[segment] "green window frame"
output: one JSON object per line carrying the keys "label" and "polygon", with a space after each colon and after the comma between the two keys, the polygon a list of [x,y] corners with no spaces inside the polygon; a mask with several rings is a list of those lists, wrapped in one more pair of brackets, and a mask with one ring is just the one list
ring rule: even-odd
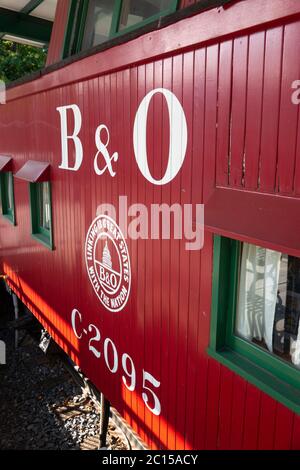
{"label": "green window frame", "polygon": [[[30,183],[29,186],[30,197],[31,215],[31,233],[33,238],[41,243],[49,249],[53,250],[53,239],[52,216],[52,205],[51,186],[50,182],[43,182],[41,183]],[[43,192],[45,189],[48,199],[47,203],[44,202]],[[47,212],[46,218],[47,222],[45,222],[43,215]]]}
{"label": "green window frame", "polygon": [[234,331],[239,273],[239,265],[242,243],[238,241],[221,236],[215,235],[214,240],[212,293],[212,303],[210,341],[208,354],[227,367],[296,413],[300,415],[300,370],[277,356],[271,354],[255,344],[235,335]]}
{"label": "green window frame", "polygon": [[15,215],[15,210],[14,187],[14,180],[12,172],[2,172],[0,175],[1,205],[2,215],[14,225],[16,224]]}
{"label": "green window frame", "polygon": [[[69,12],[68,25],[66,31],[63,52],[63,59],[79,52],[82,50],[83,42],[88,16],[89,4],[89,0],[72,0],[71,3]],[[108,40],[119,36],[140,28],[160,18],[176,11],[179,0],[173,0],[168,8],[144,20],[126,28],[119,30],[122,9],[124,0],[116,0],[109,35]]]}

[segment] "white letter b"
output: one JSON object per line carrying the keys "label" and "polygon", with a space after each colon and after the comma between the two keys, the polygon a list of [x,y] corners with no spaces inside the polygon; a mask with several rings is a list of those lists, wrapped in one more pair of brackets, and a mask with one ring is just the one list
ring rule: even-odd
{"label": "white letter b", "polygon": [[[56,108],[60,114],[61,126],[61,137],[62,159],[61,166],[60,164],[59,168],[67,170],[76,171],[80,168],[83,158],[83,149],[81,141],[78,136],[79,131],[80,133],[82,122],[82,118],[81,113],[79,107],[75,104],[72,105],[64,106]],[[70,166],[69,162],[68,147],[68,141],[69,139],[73,140],[75,148],[75,161],[73,166]],[[74,127],[73,134],[68,135],[67,122],[67,110],[72,110],[74,117]]]}

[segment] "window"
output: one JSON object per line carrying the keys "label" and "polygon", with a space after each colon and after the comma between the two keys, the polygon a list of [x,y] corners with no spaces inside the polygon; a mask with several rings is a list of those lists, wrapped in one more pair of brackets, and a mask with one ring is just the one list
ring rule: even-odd
{"label": "window", "polygon": [[[148,23],[162,16],[164,16],[176,10],[178,0],[81,0],[77,9],[75,2],[70,12],[69,23],[69,27],[66,35],[65,56],[87,49],[104,42],[111,38],[124,33]],[[70,48],[71,37],[73,37],[74,41]]]}
{"label": "window", "polygon": [[211,334],[209,353],[218,360],[294,411],[300,413],[300,258],[250,244],[238,242],[224,237],[215,236],[214,256],[213,291]]}
{"label": "window", "polygon": [[40,183],[30,183],[30,190],[31,212],[32,234],[33,237],[41,242],[49,248],[53,250],[52,223],[51,192],[50,182],[44,182]]}
{"label": "window", "polygon": [[122,5],[119,24],[118,27],[118,31],[121,31],[129,27],[131,27],[143,22],[151,18],[151,19],[160,15],[164,12],[168,12],[173,2],[169,0],[153,0],[149,1],[133,0],[126,0],[122,2]]}
{"label": "window", "polygon": [[106,0],[93,0],[95,1],[90,1],[86,18],[86,22],[83,41],[82,45],[82,49],[86,49],[96,45],[104,42],[109,39],[112,24],[114,9],[116,5],[116,1]]}
{"label": "window", "polygon": [[3,216],[7,218],[11,223],[15,224],[15,216],[14,199],[14,195],[13,176],[12,172],[4,172],[0,174],[1,198],[2,212]]}

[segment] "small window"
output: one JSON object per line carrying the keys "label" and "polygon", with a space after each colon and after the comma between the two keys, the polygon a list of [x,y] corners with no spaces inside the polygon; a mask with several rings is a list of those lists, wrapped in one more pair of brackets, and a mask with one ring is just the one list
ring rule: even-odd
{"label": "small window", "polygon": [[43,182],[41,183],[30,183],[31,216],[32,228],[32,233],[33,237],[37,239],[48,247],[48,248],[53,249],[52,224],[51,190],[50,182]]}
{"label": "small window", "polygon": [[[82,0],[76,8],[70,9],[69,26],[66,36],[65,51],[64,56],[69,55],[92,47],[103,43],[113,37],[119,35],[148,23],[162,16],[164,16],[176,10],[178,0]],[[72,36],[75,42],[70,46]],[[75,30],[72,35],[72,25]]]}
{"label": "small window", "polygon": [[113,0],[91,0],[89,4],[86,20],[86,22],[82,48],[86,49],[96,45],[104,42],[109,39],[110,35],[111,28],[114,10],[117,2]]}
{"label": "small window", "polygon": [[0,174],[1,195],[2,215],[7,218],[11,223],[15,224],[15,218],[14,195],[14,187],[13,176],[12,172],[4,172]]}
{"label": "small window", "polygon": [[300,412],[300,258],[266,248],[247,243],[243,243],[223,237],[215,236],[214,256],[213,291],[211,335],[209,353],[217,359],[275,398],[296,412]]}

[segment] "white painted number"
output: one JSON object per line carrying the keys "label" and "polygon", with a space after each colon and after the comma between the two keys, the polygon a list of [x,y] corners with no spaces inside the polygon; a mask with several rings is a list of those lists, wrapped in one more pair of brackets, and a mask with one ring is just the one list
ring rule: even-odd
{"label": "white painted number", "polygon": [[90,339],[89,342],[89,350],[98,358],[100,358],[101,354],[93,345],[92,347],[92,342],[99,342],[101,338],[101,335],[99,330],[95,325],[91,324],[88,327],[88,331],[91,332],[94,330],[96,334],[95,335],[95,336]]}
{"label": "white painted number", "polygon": [[[130,385],[128,385],[126,377],[122,376],[122,380],[125,385],[128,389],[129,391],[133,391],[135,390],[136,382],[136,373],[133,361],[131,357],[128,354],[124,353],[122,357],[122,366],[125,373],[130,379],[131,380]],[[130,369],[129,371],[127,365],[128,361],[130,364]]]}
{"label": "white painted number", "polygon": [[[82,315],[77,309],[72,309],[71,322],[75,337],[81,340],[85,338],[88,340],[88,348],[98,360],[99,358],[104,356],[104,361],[107,368],[112,374],[116,374],[119,367],[119,357],[117,348],[113,341],[109,338],[105,338],[104,342],[101,341],[102,336],[98,327],[93,324],[89,324],[86,328],[84,325]],[[153,388],[158,389],[160,386],[160,382],[149,373],[144,370],[142,372],[142,386],[143,390],[142,397],[146,407],[155,415],[161,415],[161,404],[157,395],[153,390]],[[123,353],[121,361],[122,365],[122,381],[126,388],[131,392],[135,391],[137,384],[137,374],[133,359],[127,353]],[[101,347],[101,353],[97,348]],[[102,343],[103,345],[103,355],[102,352]]]}
{"label": "white painted number", "polygon": [[[110,338],[106,338],[104,342],[104,354],[105,362],[107,366],[111,373],[116,373],[118,369],[118,355],[117,350],[114,344]],[[108,346],[110,343],[113,354],[113,363],[112,368],[110,365],[108,355]]]}
{"label": "white painted number", "polygon": [[[187,145],[187,124],[184,111],[177,97],[169,90],[162,88],[156,88],[147,94],[141,102],[137,112],[134,124],[133,138],[135,157],[139,168],[144,177],[150,182],[155,185],[164,185],[173,180],[180,170],[183,164],[185,157]],[[170,132],[170,139],[168,165],[164,176],[158,180],[154,178],[151,174],[148,163],[147,150],[147,119],[149,106],[152,98],[157,93],[163,94],[166,100],[169,112]]]}
{"label": "white painted number", "polygon": [[[155,379],[151,374],[143,370],[143,389],[147,390],[149,393],[142,393],[142,397],[145,404],[150,411],[154,414],[158,416],[161,412],[161,405],[159,400],[156,394],[147,385],[146,387],[146,382],[148,382],[156,388],[160,387],[160,382]],[[154,406],[150,408],[149,401],[149,394],[153,397],[154,402]]]}

